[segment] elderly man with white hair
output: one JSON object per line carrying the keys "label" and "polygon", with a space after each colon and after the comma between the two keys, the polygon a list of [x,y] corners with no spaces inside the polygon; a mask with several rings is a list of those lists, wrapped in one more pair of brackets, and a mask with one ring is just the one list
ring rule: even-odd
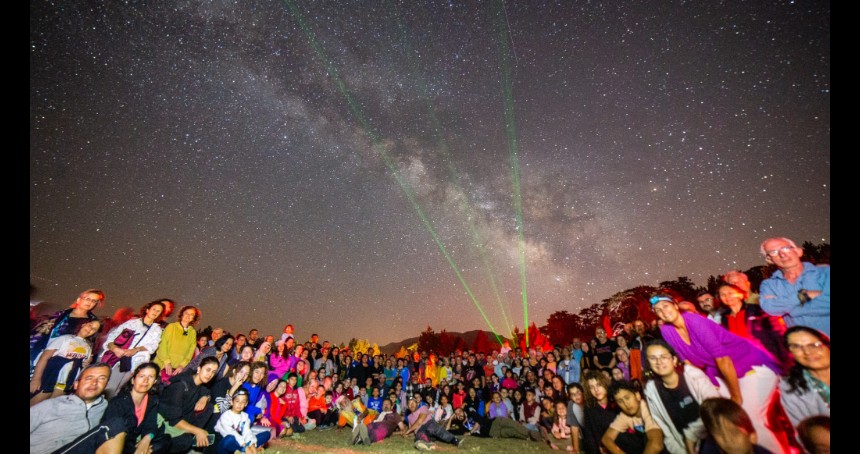
{"label": "elderly man with white hair", "polygon": [[773,315],[782,316],[788,327],[800,325],[811,327],[830,336],[830,265],[815,265],[809,262],[802,262],[803,250],[787,237],[768,238],[761,244],[760,250],[768,264],[775,264],[778,268],[771,277],[763,281],[760,287],[760,302],[762,309]]}

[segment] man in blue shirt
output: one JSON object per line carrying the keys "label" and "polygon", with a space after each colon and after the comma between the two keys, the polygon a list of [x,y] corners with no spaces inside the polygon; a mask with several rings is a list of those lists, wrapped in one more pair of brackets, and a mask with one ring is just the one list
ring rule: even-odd
{"label": "man in blue shirt", "polygon": [[760,304],[765,311],[773,315],[782,316],[787,326],[804,325],[818,330],[830,337],[830,265],[815,265],[809,262],[801,262],[803,250],[788,238],[779,237],[766,239],[761,245],[760,250],[768,263],[776,265],[779,269],[769,278],[763,281],[760,287]]}

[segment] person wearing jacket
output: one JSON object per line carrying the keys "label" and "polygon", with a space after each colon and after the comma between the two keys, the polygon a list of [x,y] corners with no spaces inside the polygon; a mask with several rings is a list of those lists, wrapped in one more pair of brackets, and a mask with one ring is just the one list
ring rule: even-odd
{"label": "person wearing jacket", "polygon": [[192,374],[178,374],[171,380],[171,384],[165,388],[160,400],[159,412],[166,425],[165,430],[171,437],[171,452],[185,452],[194,446],[202,448],[209,445],[209,434],[206,428],[209,427],[209,421],[213,414],[213,406],[209,388],[205,385],[213,379],[219,366],[218,360],[214,357],[207,357],[201,361],[196,373]]}
{"label": "person wearing jacket", "polygon": [[[141,308],[139,317],[131,319],[117,326],[110,331],[105,339],[103,357],[106,352],[111,351],[119,358],[131,356],[131,370],[121,371],[121,362],[117,362],[113,367],[110,381],[105,391],[108,398],[115,396],[131,377],[133,371],[139,366],[150,361],[152,354],[158,349],[162,334],[162,329],[159,323],[165,310],[165,306],[162,300],[156,300],[145,305]],[[120,347],[114,344],[115,339],[126,329],[134,330],[134,335],[129,343],[124,347]]]}
{"label": "person wearing jacket", "polygon": [[130,379],[119,393],[109,401],[102,421],[115,417],[122,418],[127,421],[125,440],[122,452],[126,454],[132,454],[138,452],[149,452],[153,454],[168,453],[170,448],[170,437],[165,434],[163,426],[159,426],[157,421],[159,402],[159,396],[153,392],[153,386],[157,381],[161,370],[154,362],[147,362],[140,365],[132,371]]}
{"label": "person wearing jacket", "polygon": [[125,420],[121,418],[102,419],[108,404],[102,394],[108,381],[111,368],[102,363],[95,363],[83,369],[74,385],[76,393],[46,400],[30,408],[30,454],[64,453],[73,450],[77,452],[95,452],[101,446],[114,451],[121,450],[125,440]]}
{"label": "person wearing jacket", "polygon": [[671,454],[684,454],[698,452],[698,446],[707,434],[698,412],[699,404],[707,398],[720,396],[718,389],[702,371],[694,366],[681,363],[674,349],[663,340],[654,340],[645,348],[646,370],[650,370],[654,378],[646,382],[643,393],[653,418],[664,434],[663,442],[666,450]]}

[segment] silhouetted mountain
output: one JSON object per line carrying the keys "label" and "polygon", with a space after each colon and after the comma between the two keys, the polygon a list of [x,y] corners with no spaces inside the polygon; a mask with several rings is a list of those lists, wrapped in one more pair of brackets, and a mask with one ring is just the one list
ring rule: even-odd
{"label": "silhouetted mountain", "polygon": [[[407,338],[398,342],[393,342],[379,347],[381,352],[387,354],[393,354],[399,351],[401,347],[408,347],[418,342],[419,336]],[[480,330],[472,330],[463,333],[455,332],[448,332],[449,336],[460,337],[463,339],[466,346],[471,347]],[[489,331],[484,331],[489,339],[496,339],[493,333]]]}

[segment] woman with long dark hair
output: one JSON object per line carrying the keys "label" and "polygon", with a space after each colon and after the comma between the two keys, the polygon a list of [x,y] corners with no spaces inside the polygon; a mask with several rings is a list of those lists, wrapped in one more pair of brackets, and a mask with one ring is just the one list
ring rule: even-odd
{"label": "woman with long dark hair", "polygon": [[137,424],[133,426],[127,426],[123,454],[129,454],[140,452],[149,452],[156,454],[168,452],[170,447],[170,438],[164,432],[164,427],[158,425],[157,418],[159,403],[159,398],[154,387],[158,380],[160,369],[154,362],[146,362],[137,366],[131,373],[129,379],[122,388],[109,402],[102,421],[115,417],[121,417],[129,421],[134,420]]}
{"label": "woman with long dark hair", "polygon": [[796,362],[781,380],[781,402],[791,422],[792,426],[796,428],[800,422],[809,417],[820,415],[830,416],[830,340],[828,336],[812,328],[804,326],[795,326],[788,329],[784,336],[785,344]]}
{"label": "woman with long dark hair", "polygon": [[663,340],[653,340],[644,349],[646,376],[650,377],[646,384],[643,393],[652,417],[664,432],[664,447],[671,454],[684,454],[698,452],[698,446],[707,434],[699,416],[699,404],[706,399],[712,397],[720,397],[719,391],[701,370],[691,365],[682,364],[673,348]]}

